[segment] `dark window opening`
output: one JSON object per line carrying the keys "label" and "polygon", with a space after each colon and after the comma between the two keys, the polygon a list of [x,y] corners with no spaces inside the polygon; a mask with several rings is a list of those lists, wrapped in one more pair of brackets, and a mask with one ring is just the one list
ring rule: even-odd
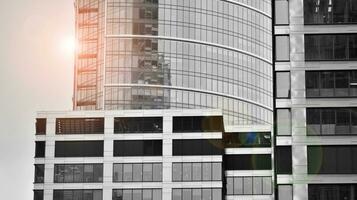
{"label": "dark window opening", "polygon": [[355,184],[309,184],[308,187],[308,199],[311,200],[320,200],[335,199],[352,200],[356,199],[357,185]]}
{"label": "dark window opening", "polygon": [[114,133],[162,133],[163,129],[163,121],[162,117],[125,117],[121,118],[115,118],[114,121]]}
{"label": "dark window opening", "polygon": [[54,190],[53,193],[53,200],[82,200],[80,199],[87,200],[102,200],[102,190],[96,190],[98,189],[93,190],[89,189],[83,190],[78,189],[74,190]]}
{"label": "dark window opening", "polygon": [[114,156],[162,156],[162,140],[122,140],[120,141],[114,141]]}
{"label": "dark window opening", "polygon": [[224,151],[224,148],[223,141],[219,139],[186,139],[181,140],[173,140],[173,155],[175,156],[196,155],[223,155]]}
{"label": "dark window opening", "polygon": [[36,141],[35,144],[35,157],[37,158],[41,158],[45,157],[45,141]]}
{"label": "dark window opening", "polygon": [[35,175],[34,182],[37,183],[44,183],[44,164],[36,164],[35,167]]}
{"label": "dark window opening", "polygon": [[56,134],[103,134],[104,132],[104,118],[57,118],[56,121]]}
{"label": "dark window opening", "polygon": [[292,174],[292,151],[291,146],[277,146],[276,149],[276,156],[275,154],[276,160],[276,168],[277,174]]}
{"label": "dark window opening", "polygon": [[271,154],[248,154],[244,155],[226,155],[224,156],[225,164],[225,169],[228,170],[271,170],[272,166],[272,163]]}
{"label": "dark window opening", "polygon": [[252,132],[248,133],[224,133],[223,136],[224,144],[226,148],[230,148],[251,147],[271,147],[271,134],[268,132]]}
{"label": "dark window opening", "polygon": [[223,117],[221,116],[196,116],[192,117],[186,116],[184,117],[173,117],[173,132],[184,132],[182,133],[189,132],[223,132],[224,128],[223,127]]}
{"label": "dark window opening", "polygon": [[34,200],[43,200],[44,199],[43,190],[34,190]]}
{"label": "dark window opening", "polygon": [[46,118],[37,118],[36,121],[36,135],[45,135],[46,133],[46,120],[47,122]]}
{"label": "dark window opening", "polygon": [[57,183],[96,183],[103,182],[103,164],[55,164],[54,169],[54,182]]}
{"label": "dark window opening", "polygon": [[55,157],[103,157],[103,141],[56,141],[55,144]]}

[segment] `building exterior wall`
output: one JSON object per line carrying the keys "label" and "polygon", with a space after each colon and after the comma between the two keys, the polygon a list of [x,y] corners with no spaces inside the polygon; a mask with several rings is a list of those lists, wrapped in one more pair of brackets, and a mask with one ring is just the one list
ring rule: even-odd
{"label": "building exterior wall", "polygon": [[[272,124],[272,47],[271,4],[269,0],[242,1],[238,0],[188,1],[165,0],[155,1],[127,0],[78,0],[76,14],[78,19],[89,14],[79,12],[90,5],[99,5],[98,13],[93,17],[98,17],[97,51],[77,58],[74,106],[76,110],[100,109],[111,110],[134,109],[198,109],[217,108],[222,109],[227,123],[236,125],[255,124]],[[81,73],[81,69],[86,68],[88,63],[96,69],[96,74]],[[77,33],[81,32],[82,28],[77,22]],[[89,47],[83,46],[83,51],[87,51]],[[77,38],[81,41],[82,36],[78,34]],[[86,28],[84,32],[84,37],[88,31]]]}
{"label": "building exterior wall", "polygon": [[[289,122],[291,126],[290,132],[283,136],[276,135],[276,142],[277,146],[292,146],[292,151],[293,169],[291,174],[287,175],[277,174],[277,185],[291,184],[293,187],[293,200],[299,200],[308,199],[308,184],[352,184],[356,183],[356,174],[325,174],[313,175],[308,173],[308,155],[307,150],[309,145],[327,146],[328,145],[355,145],[355,136],[308,136],[307,131],[307,127],[306,108],[350,108],[356,106],[356,98],[332,98],[309,98],[306,94],[306,86],[305,82],[306,76],[306,71],[329,70],[337,71],[346,70],[357,70],[356,61],[352,60],[342,61],[337,60],[323,61],[306,61],[305,35],[310,34],[318,34],[357,33],[357,27],[353,24],[321,24],[309,25],[304,23],[304,0],[292,0],[286,1],[275,0],[276,9],[282,9],[277,5],[283,3],[288,5],[288,24],[275,24],[274,28],[275,36],[288,35],[290,48],[288,61],[275,61],[275,72],[290,72],[290,97],[281,99],[275,99],[276,109],[290,109],[291,113],[291,118]],[[277,83],[276,88],[280,87],[282,83]],[[281,14],[276,10],[276,16]],[[278,120],[278,127],[282,125]],[[278,10],[282,13],[286,10]]]}

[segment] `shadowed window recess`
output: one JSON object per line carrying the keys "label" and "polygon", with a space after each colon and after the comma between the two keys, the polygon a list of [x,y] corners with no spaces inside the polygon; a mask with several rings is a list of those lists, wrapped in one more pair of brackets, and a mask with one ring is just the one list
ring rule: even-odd
{"label": "shadowed window recess", "polygon": [[103,157],[103,150],[104,152],[103,145],[103,141],[56,141],[55,144],[55,157]]}
{"label": "shadowed window recess", "polygon": [[37,118],[36,121],[36,135],[45,135],[46,133],[46,127],[47,119],[45,118]]}
{"label": "shadowed window recess", "polygon": [[357,23],[357,2],[354,0],[304,0],[304,21],[306,25],[323,24],[352,24]]}
{"label": "shadowed window recess", "polygon": [[57,183],[96,183],[103,182],[103,164],[55,164],[54,169],[54,182]]}
{"label": "shadowed window recess", "polygon": [[115,141],[114,142],[114,156],[162,156],[162,140],[117,140]]}
{"label": "shadowed window recess", "polygon": [[162,133],[163,129],[163,121],[162,117],[121,117],[119,118],[114,118],[114,133]]}
{"label": "shadowed window recess", "polygon": [[33,199],[36,200],[44,200],[44,197],[43,190],[35,190],[33,191],[34,193]]}
{"label": "shadowed window recess", "polygon": [[92,189],[80,190],[82,189],[78,189],[74,190],[54,190],[53,193],[53,200],[95,200],[102,200],[102,190]]}
{"label": "shadowed window recess", "polygon": [[306,108],[307,135],[312,136],[328,136],[349,135],[357,135],[357,108]]}
{"label": "shadowed window recess", "polygon": [[173,117],[173,132],[222,132],[224,129],[222,116],[192,116],[194,117],[188,116],[184,116],[186,117]]}
{"label": "shadowed window recess", "polygon": [[230,148],[251,147],[271,147],[271,133],[269,132],[259,132],[239,133],[230,133],[224,132],[223,137],[225,148]]}
{"label": "shadowed window recess", "polygon": [[243,154],[241,155],[226,155],[224,156],[225,166],[225,170],[271,170],[272,168],[272,163],[271,154]]}
{"label": "shadowed window recess", "polygon": [[[342,61],[357,60],[357,34],[315,34],[305,34],[305,61]],[[326,82],[332,78],[326,77]]]}
{"label": "shadowed window recess", "polygon": [[45,168],[44,170],[45,165],[43,164],[35,164],[35,174],[34,183],[44,183],[44,176],[45,170],[44,172]]}
{"label": "shadowed window recess", "polygon": [[308,187],[308,199],[311,200],[330,200],[328,199],[335,200],[339,199],[344,200],[352,200],[356,199],[357,184],[309,184]]}
{"label": "shadowed window recess", "polygon": [[305,79],[306,85],[306,97],[310,98],[317,97],[357,97],[357,71],[349,71],[345,70],[343,71],[306,71]]}
{"label": "shadowed window recess", "polygon": [[345,146],[308,146],[307,150],[308,168],[308,174],[357,174],[357,146]]}
{"label": "shadowed window recess", "polygon": [[104,134],[104,118],[57,118],[56,121],[56,134]]}
{"label": "shadowed window recess", "polygon": [[275,166],[277,174],[292,174],[292,151],[291,146],[276,146],[275,163],[276,164]]}
{"label": "shadowed window recess", "polygon": [[219,139],[174,139],[173,142],[173,155],[175,156],[196,155],[223,155],[224,151],[224,149],[223,140]]}
{"label": "shadowed window recess", "polygon": [[271,195],[273,191],[272,177],[269,176],[265,177],[256,176],[254,177],[249,176],[243,177],[238,176],[236,177],[227,177],[226,187],[227,191],[227,195]]}
{"label": "shadowed window recess", "polygon": [[35,157],[37,158],[41,158],[45,157],[45,149],[46,145],[45,141],[36,141],[35,144]]}

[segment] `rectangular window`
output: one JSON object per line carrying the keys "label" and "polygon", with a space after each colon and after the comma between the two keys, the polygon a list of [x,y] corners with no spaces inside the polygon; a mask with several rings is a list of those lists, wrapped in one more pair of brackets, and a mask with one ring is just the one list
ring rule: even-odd
{"label": "rectangular window", "polygon": [[275,25],[288,25],[289,23],[289,1],[287,0],[275,0]]}
{"label": "rectangular window", "polygon": [[222,132],[223,130],[223,117],[221,116],[196,116],[190,117],[186,116],[184,117],[173,117],[173,132],[175,133],[179,132],[183,133],[188,132]]}
{"label": "rectangular window", "polygon": [[308,173],[311,174],[353,174],[357,173],[357,166],[355,166],[355,159],[357,151],[357,146],[308,146]]}
{"label": "rectangular window", "polygon": [[276,72],[276,78],[275,82],[276,86],[276,97],[279,98],[290,98],[290,94],[291,90],[290,85],[290,72]]}
{"label": "rectangular window", "polygon": [[271,170],[272,166],[271,154],[244,154],[240,155],[226,155],[224,156],[225,164],[225,170]]}
{"label": "rectangular window", "polygon": [[289,35],[278,35],[276,36],[275,37],[275,61],[289,61],[290,59],[290,40]]}
{"label": "rectangular window", "polygon": [[277,174],[292,174],[292,151],[291,146],[277,146],[276,149],[275,162],[276,160],[276,168]]}
{"label": "rectangular window", "polygon": [[319,34],[305,34],[305,61],[332,61],[330,60],[338,61],[342,61],[355,60],[357,59],[356,54],[355,45],[354,41],[357,39],[357,34],[329,34],[331,35],[323,34],[325,35]]}
{"label": "rectangular window", "polygon": [[118,141],[114,141],[114,156],[162,156],[162,140],[116,140]]}
{"label": "rectangular window", "polygon": [[32,199],[37,200],[43,200],[44,199],[43,190],[34,190],[34,198]]}
{"label": "rectangular window", "polygon": [[182,189],[180,189],[176,188],[172,189],[172,200],[222,200],[222,189],[220,188],[188,188]]}
{"label": "rectangular window", "polygon": [[36,121],[36,135],[45,135],[46,133],[46,127],[47,119],[45,118],[37,118]]}
{"label": "rectangular window", "polygon": [[96,183],[103,182],[103,164],[55,164],[54,169],[54,182],[57,183]]}
{"label": "rectangular window", "polygon": [[218,139],[192,139],[182,140],[176,139],[178,140],[173,140],[173,155],[175,156],[196,155],[222,155],[224,150],[223,141]]}
{"label": "rectangular window", "polygon": [[308,187],[308,199],[311,200],[318,200],[337,199],[342,199],[351,200],[356,199],[357,184],[309,184]]}
{"label": "rectangular window", "polygon": [[103,157],[103,141],[56,141],[55,144],[55,157]]}
{"label": "rectangular window", "polygon": [[162,133],[163,129],[162,130],[163,124],[163,118],[161,117],[121,117],[119,118],[114,118],[114,133]]}
{"label": "rectangular window", "polygon": [[304,0],[304,21],[306,25],[325,24],[352,24],[357,22],[356,4],[355,0]]}
{"label": "rectangular window", "polygon": [[355,127],[356,127],[355,122],[355,116],[357,112],[357,108],[306,108],[307,135],[313,136],[316,135],[346,135],[357,134]]}
{"label": "rectangular window", "polygon": [[113,167],[113,182],[161,182],[162,180],[162,163],[126,163],[124,164],[114,164]]}
{"label": "rectangular window", "polygon": [[280,136],[286,136],[291,135],[291,114],[290,109],[276,109],[277,119],[277,135]]}
{"label": "rectangular window", "polygon": [[44,183],[44,166],[46,165],[42,164],[35,164],[35,176],[34,183]]}
{"label": "rectangular window", "polygon": [[53,193],[53,200],[75,200],[79,199],[92,200],[102,200],[102,190],[93,190],[89,189],[83,190],[77,189],[79,190],[54,190]]}
{"label": "rectangular window", "polygon": [[221,181],[222,179],[222,163],[173,163],[172,170],[172,180],[175,182],[179,182],[183,181],[184,182],[205,181]]}
{"label": "rectangular window", "polygon": [[104,134],[104,118],[57,118],[56,121],[56,134]]}
{"label": "rectangular window", "polygon": [[269,132],[259,132],[239,133],[232,133],[224,132],[223,137],[225,148],[232,148],[253,147],[271,147],[271,133]]}
{"label": "rectangular window", "polygon": [[258,176],[254,177],[248,176],[246,177],[227,177],[227,181],[226,185],[227,189],[227,195],[270,195],[273,193],[272,184],[272,177],[262,177]]}
{"label": "rectangular window", "polygon": [[36,141],[35,144],[35,157],[38,158],[44,158],[45,156],[45,141]]}
{"label": "rectangular window", "polygon": [[160,189],[114,189],[112,195],[112,200],[162,200],[162,190]]}
{"label": "rectangular window", "polygon": [[[283,200],[293,200],[293,189],[292,185],[278,185],[278,199]],[[311,200],[310,197],[309,200]]]}

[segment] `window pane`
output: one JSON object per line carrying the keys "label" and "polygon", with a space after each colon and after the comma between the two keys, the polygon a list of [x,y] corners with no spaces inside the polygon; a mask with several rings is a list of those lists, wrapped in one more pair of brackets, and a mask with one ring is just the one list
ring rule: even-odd
{"label": "window pane", "polygon": [[227,186],[226,184],[227,192],[227,194],[230,195],[234,194],[233,191],[233,179],[234,181],[233,177],[227,177],[227,184],[226,182]]}
{"label": "window pane", "polygon": [[162,181],[162,165],[161,163],[159,164],[153,164],[153,181],[158,182]]}
{"label": "window pane", "polygon": [[123,181],[123,175],[122,171],[123,169],[123,165],[121,164],[114,164],[114,168],[113,171],[114,175],[113,178],[114,182],[119,182]]}
{"label": "window pane", "polygon": [[243,177],[244,191],[243,190],[244,194],[253,194],[253,181],[252,177]]}
{"label": "window pane", "polygon": [[272,178],[270,177],[263,177],[263,194],[272,194]]}
{"label": "window pane", "polygon": [[221,163],[212,163],[212,180],[220,181],[222,178],[222,174]]}
{"label": "window pane", "polygon": [[192,197],[193,195],[192,200],[201,200],[202,196],[201,197],[202,193],[201,195],[201,189],[192,189]]}
{"label": "window pane", "polygon": [[292,185],[278,185],[278,197],[279,199],[288,200],[293,200],[293,190]]}
{"label": "window pane", "polygon": [[183,163],[183,181],[188,181],[192,180],[192,164],[190,163]]}
{"label": "window pane", "polygon": [[244,194],[243,187],[243,177],[235,177],[234,180],[234,194],[239,195]]}
{"label": "window pane", "polygon": [[152,200],[152,190],[150,189],[144,189],[143,192],[143,200]]}
{"label": "window pane", "polygon": [[44,181],[44,164],[36,164],[35,167],[35,181],[33,182],[38,183],[43,183]]}
{"label": "window pane", "polygon": [[212,200],[222,200],[222,193],[221,189],[212,189]]}
{"label": "window pane", "polygon": [[276,0],[275,3],[275,14],[276,12],[275,19],[275,24],[278,25],[285,25],[289,24],[289,5],[287,0]]}
{"label": "window pane", "polygon": [[307,134],[310,135],[321,135],[321,122],[320,109],[311,109],[307,108],[306,112],[307,124]]}
{"label": "window pane", "polygon": [[182,200],[181,189],[172,189],[172,192],[173,200]]}
{"label": "window pane", "polygon": [[142,181],[143,171],[143,169],[142,164],[133,164],[133,181],[140,182]]}
{"label": "window pane", "polygon": [[277,135],[291,135],[291,119],[290,110],[288,109],[277,109]]}
{"label": "window pane", "polygon": [[152,164],[143,164],[143,179],[144,183],[146,181],[152,181],[153,179],[153,173]]}
{"label": "window pane", "polygon": [[316,97],[320,96],[320,72],[307,71],[305,75],[306,83],[306,97]]}
{"label": "window pane", "polygon": [[84,181],[83,179],[84,175],[84,165],[75,165],[73,169],[74,173],[74,182],[76,183],[80,183]]}
{"label": "window pane", "polygon": [[143,197],[142,192],[142,190],[140,189],[134,189],[133,191],[132,198],[133,196],[133,200],[142,200],[142,195]]}
{"label": "window pane", "polygon": [[194,181],[198,181],[202,179],[202,163],[193,163],[192,166],[192,177]]}
{"label": "window pane", "polygon": [[191,189],[182,189],[182,198],[183,196],[182,200],[191,200],[191,194],[192,196],[191,191]]}
{"label": "window pane", "polygon": [[253,177],[253,194],[257,194],[258,195],[263,193],[262,188],[262,177]]}
{"label": "window pane", "polygon": [[133,180],[132,173],[133,171],[132,164],[124,164],[123,167],[123,181],[130,182]]}
{"label": "window pane", "polygon": [[94,167],[93,172],[94,170],[94,182],[103,182],[103,165],[101,164],[95,164]]}
{"label": "window pane", "polygon": [[289,36],[283,35],[279,35],[281,36],[276,36],[275,39],[276,50],[275,54],[276,58],[275,57],[276,61],[289,61],[290,59],[290,43]]}
{"label": "window pane", "polygon": [[154,189],[153,192],[153,200],[161,200],[162,198],[162,193],[161,189]]}
{"label": "window pane", "polygon": [[203,175],[203,180],[208,181],[208,180],[212,180],[212,172],[211,163],[203,163],[202,166],[203,173],[202,177]]}
{"label": "window pane", "polygon": [[123,200],[123,191],[121,190],[113,190],[113,200]]}
{"label": "window pane", "polygon": [[212,200],[212,196],[211,189],[202,189],[202,200]]}
{"label": "window pane", "polygon": [[290,72],[276,72],[276,97],[279,98],[289,98],[290,96]]}
{"label": "window pane", "polygon": [[123,190],[123,200],[131,200],[132,198],[132,190]]}
{"label": "window pane", "polygon": [[173,177],[173,181],[181,181],[182,179],[182,163],[173,163],[173,173],[172,171]]}
{"label": "window pane", "polygon": [[73,182],[73,166],[71,165],[65,165],[65,171],[64,182],[69,183]]}

